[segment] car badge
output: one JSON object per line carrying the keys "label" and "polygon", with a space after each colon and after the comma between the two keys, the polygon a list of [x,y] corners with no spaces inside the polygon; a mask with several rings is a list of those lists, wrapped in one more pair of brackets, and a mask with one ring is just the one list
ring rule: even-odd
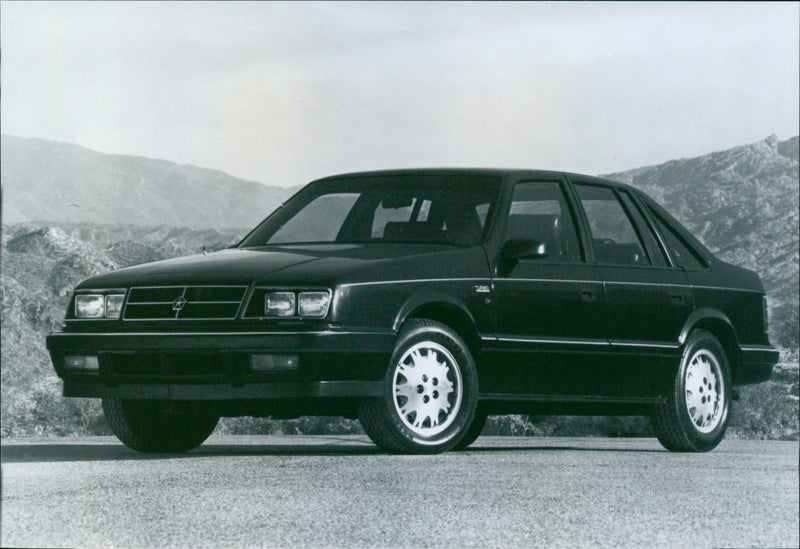
{"label": "car badge", "polygon": [[172,302],[172,310],[178,312],[182,310],[185,306],[187,304],[187,300],[182,296],[180,296]]}

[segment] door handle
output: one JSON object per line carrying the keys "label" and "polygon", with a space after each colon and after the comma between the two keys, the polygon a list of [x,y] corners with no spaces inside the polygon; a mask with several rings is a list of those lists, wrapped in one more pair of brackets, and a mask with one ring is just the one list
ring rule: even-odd
{"label": "door handle", "polygon": [[672,304],[681,304],[685,303],[685,298],[683,294],[677,293],[670,293],[670,300]]}
{"label": "door handle", "polygon": [[582,302],[589,303],[595,303],[597,300],[597,293],[595,290],[587,289],[581,289],[581,298]]}

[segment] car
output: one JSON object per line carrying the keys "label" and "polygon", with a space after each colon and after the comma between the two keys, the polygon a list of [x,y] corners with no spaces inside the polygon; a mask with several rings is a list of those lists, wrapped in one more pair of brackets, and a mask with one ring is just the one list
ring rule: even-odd
{"label": "car", "polygon": [[223,416],[289,417],[328,415],[358,418],[368,436],[379,448],[392,453],[435,453],[468,447],[479,436],[488,416],[497,414],[648,415],[659,442],[670,451],[709,452],[724,438],[738,386],[767,381],[779,355],[768,340],[767,300],[758,274],[721,261],[653,199],[631,186],[590,176],[549,171],[486,169],[421,169],[363,172],[322,178],[305,186],[230,249],[124,268],[79,282],[70,298],[63,331],[50,334],[46,342],[66,397],[100,398],[110,429],[128,447],[147,453],[185,452],[203,443]]}

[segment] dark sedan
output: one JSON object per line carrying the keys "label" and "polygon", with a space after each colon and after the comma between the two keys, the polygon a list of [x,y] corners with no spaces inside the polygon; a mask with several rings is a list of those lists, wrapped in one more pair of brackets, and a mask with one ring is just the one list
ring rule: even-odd
{"label": "dark sedan", "polygon": [[64,331],[50,335],[46,342],[66,396],[100,398],[111,428],[126,445],[144,452],[184,452],[204,442],[221,416],[255,415],[281,418],[315,414],[358,417],[371,440],[391,452],[431,453],[466,447],[478,437],[489,414],[647,414],[662,445],[673,451],[709,451],[724,438],[736,386],[767,380],[778,355],[768,342],[766,299],[758,274],[720,261],[659,205],[638,190],[622,184],[581,175],[523,170],[435,169],[346,174],[314,181],[286,202],[232,249],[126,268],[80,282],[69,304]]}

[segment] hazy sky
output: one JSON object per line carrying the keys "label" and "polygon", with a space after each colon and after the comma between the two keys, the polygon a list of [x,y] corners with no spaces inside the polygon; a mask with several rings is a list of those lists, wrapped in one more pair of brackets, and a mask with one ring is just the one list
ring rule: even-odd
{"label": "hazy sky", "polygon": [[599,174],[702,154],[762,139],[775,132],[782,140],[798,134],[800,4],[599,3],[358,3],[158,2],[146,3],[2,2],[1,9],[2,133],[72,142],[105,152],[148,156],[223,170],[233,175],[270,184],[297,185],[322,175],[362,169],[434,166],[483,166],[549,168]]}

